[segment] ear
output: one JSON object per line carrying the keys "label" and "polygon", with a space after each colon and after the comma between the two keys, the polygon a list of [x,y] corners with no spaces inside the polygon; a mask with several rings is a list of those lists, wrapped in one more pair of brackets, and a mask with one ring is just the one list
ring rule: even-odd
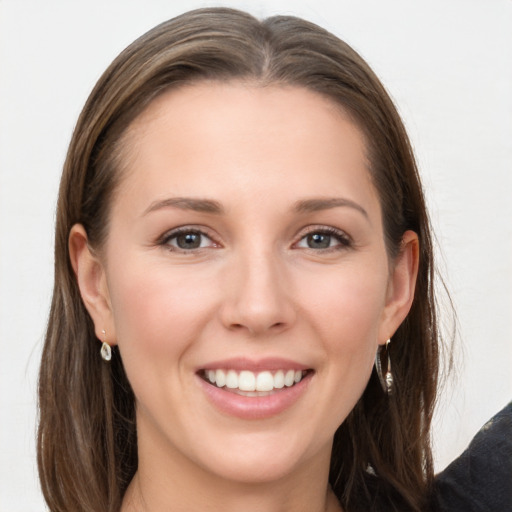
{"label": "ear", "polygon": [[94,323],[96,338],[111,345],[116,345],[116,337],[111,304],[104,265],[88,244],[87,234],[82,224],[75,224],[70,231],[68,242],[71,264],[75,273],[83,302]]}
{"label": "ear", "polygon": [[384,344],[395,332],[406,317],[410,310],[414,298],[419,262],[419,240],[417,234],[412,231],[406,231],[403,236],[400,250],[390,274],[387,292],[386,303],[379,332],[379,344]]}

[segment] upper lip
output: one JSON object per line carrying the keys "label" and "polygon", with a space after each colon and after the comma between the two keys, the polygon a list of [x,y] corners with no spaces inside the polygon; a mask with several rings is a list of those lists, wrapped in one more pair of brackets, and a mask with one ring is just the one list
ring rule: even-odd
{"label": "upper lip", "polygon": [[206,364],[197,369],[198,371],[205,370],[215,370],[220,369],[240,371],[244,371],[245,370],[254,372],[263,371],[292,370],[309,370],[311,367],[302,363],[288,359],[276,357],[257,359],[252,359],[241,357],[232,358],[214,361]]}

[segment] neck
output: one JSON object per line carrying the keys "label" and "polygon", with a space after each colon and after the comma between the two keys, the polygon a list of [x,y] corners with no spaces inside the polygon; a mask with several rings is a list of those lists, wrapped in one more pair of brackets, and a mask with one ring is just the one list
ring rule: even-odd
{"label": "neck", "polygon": [[178,512],[209,511],[237,512],[241,510],[245,512],[332,512],[340,512],[341,508],[328,483],[328,473],[331,447],[327,446],[323,453],[311,460],[307,460],[282,477],[272,480],[261,479],[256,482],[239,481],[216,475],[185,457],[177,450],[171,448],[162,450],[162,444],[147,442],[153,436],[143,436],[142,440],[139,436],[139,463],[138,470],[125,495],[121,512],[167,512],[171,510]]}
{"label": "neck", "polygon": [[299,486],[292,492],[287,488],[276,483],[274,490],[269,486],[232,486],[229,490],[224,486],[213,493],[201,488],[198,483],[193,494],[176,489],[175,485],[166,486],[164,492],[153,492],[155,485],[149,485],[138,472],[132,481],[123,501],[121,512],[160,512],[172,510],[178,512],[184,511],[191,512],[195,511],[210,512],[221,510],[225,512],[233,512],[243,510],[247,512],[301,512],[342,512],[342,507],[328,485],[322,492],[312,492]]}

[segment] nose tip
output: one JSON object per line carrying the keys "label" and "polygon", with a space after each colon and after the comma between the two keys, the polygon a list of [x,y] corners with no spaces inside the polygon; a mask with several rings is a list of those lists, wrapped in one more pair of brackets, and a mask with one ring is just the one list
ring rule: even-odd
{"label": "nose tip", "polygon": [[295,321],[295,312],[284,274],[278,267],[278,263],[272,259],[267,259],[264,263],[260,260],[259,264],[241,265],[239,269],[230,272],[230,276],[225,288],[226,295],[222,309],[222,321],[226,328],[233,331],[243,331],[252,336],[257,336],[267,334],[275,334],[287,329]]}

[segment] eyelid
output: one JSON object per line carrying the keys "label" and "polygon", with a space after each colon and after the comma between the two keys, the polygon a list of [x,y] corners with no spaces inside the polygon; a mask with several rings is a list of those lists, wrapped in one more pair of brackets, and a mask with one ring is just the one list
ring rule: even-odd
{"label": "eyelid", "polygon": [[[206,249],[210,247],[221,247],[221,243],[216,240],[216,238],[210,230],[202,226],[192,225],[186,225],[173,228],[167,231],[158,238],[156,244],[162,246],[164,246],[169,250],[174,252],[187,253],[197,252],[203,249]],[[178,247],[170,245],[169,241],[184,233],[196,233],[209,239],[213,243],[208,247],[201,247],[193,249],[182,249]]]}
{"label": "eyelid", "polygon": [[[211,230],[203,226],[193,225],[183,225],[171,229],[165,232],[157,239],[156,244],[162,246],[174,252],[188,253],[197,252],[203,249],[223,247]],[[328,235],[334,237],[338,240],[339,245],[323,249],[318,249],[308,248],[316,252],[348,248],[353,246],[353,239],[343,230],[332,226],[320,225],[312,225],[304,228],[299,232],[293,245],[295,247],[306,237],[314,233],[318,233]],[[200,247],[193,249],[183,249],[169,244],[170,240],[184,233],[197,233],[209,239],[212,243],[207,247]]]}
{"label": "eyelid", "polygon": [[316,233],[324,234],[332,236],[338,239],[339,243],[339,246],[332,247],[324,249],[310,249],[316,252],[323,251],[335,250],[337,248],[348,248],[353,246],[353,241],[351,237],[343,230],[336,228],[332,226],[320,225],[312,225],[308,226],[302,230],[297,237],[297,241],[292,245],[296,245],[309,235]]}

